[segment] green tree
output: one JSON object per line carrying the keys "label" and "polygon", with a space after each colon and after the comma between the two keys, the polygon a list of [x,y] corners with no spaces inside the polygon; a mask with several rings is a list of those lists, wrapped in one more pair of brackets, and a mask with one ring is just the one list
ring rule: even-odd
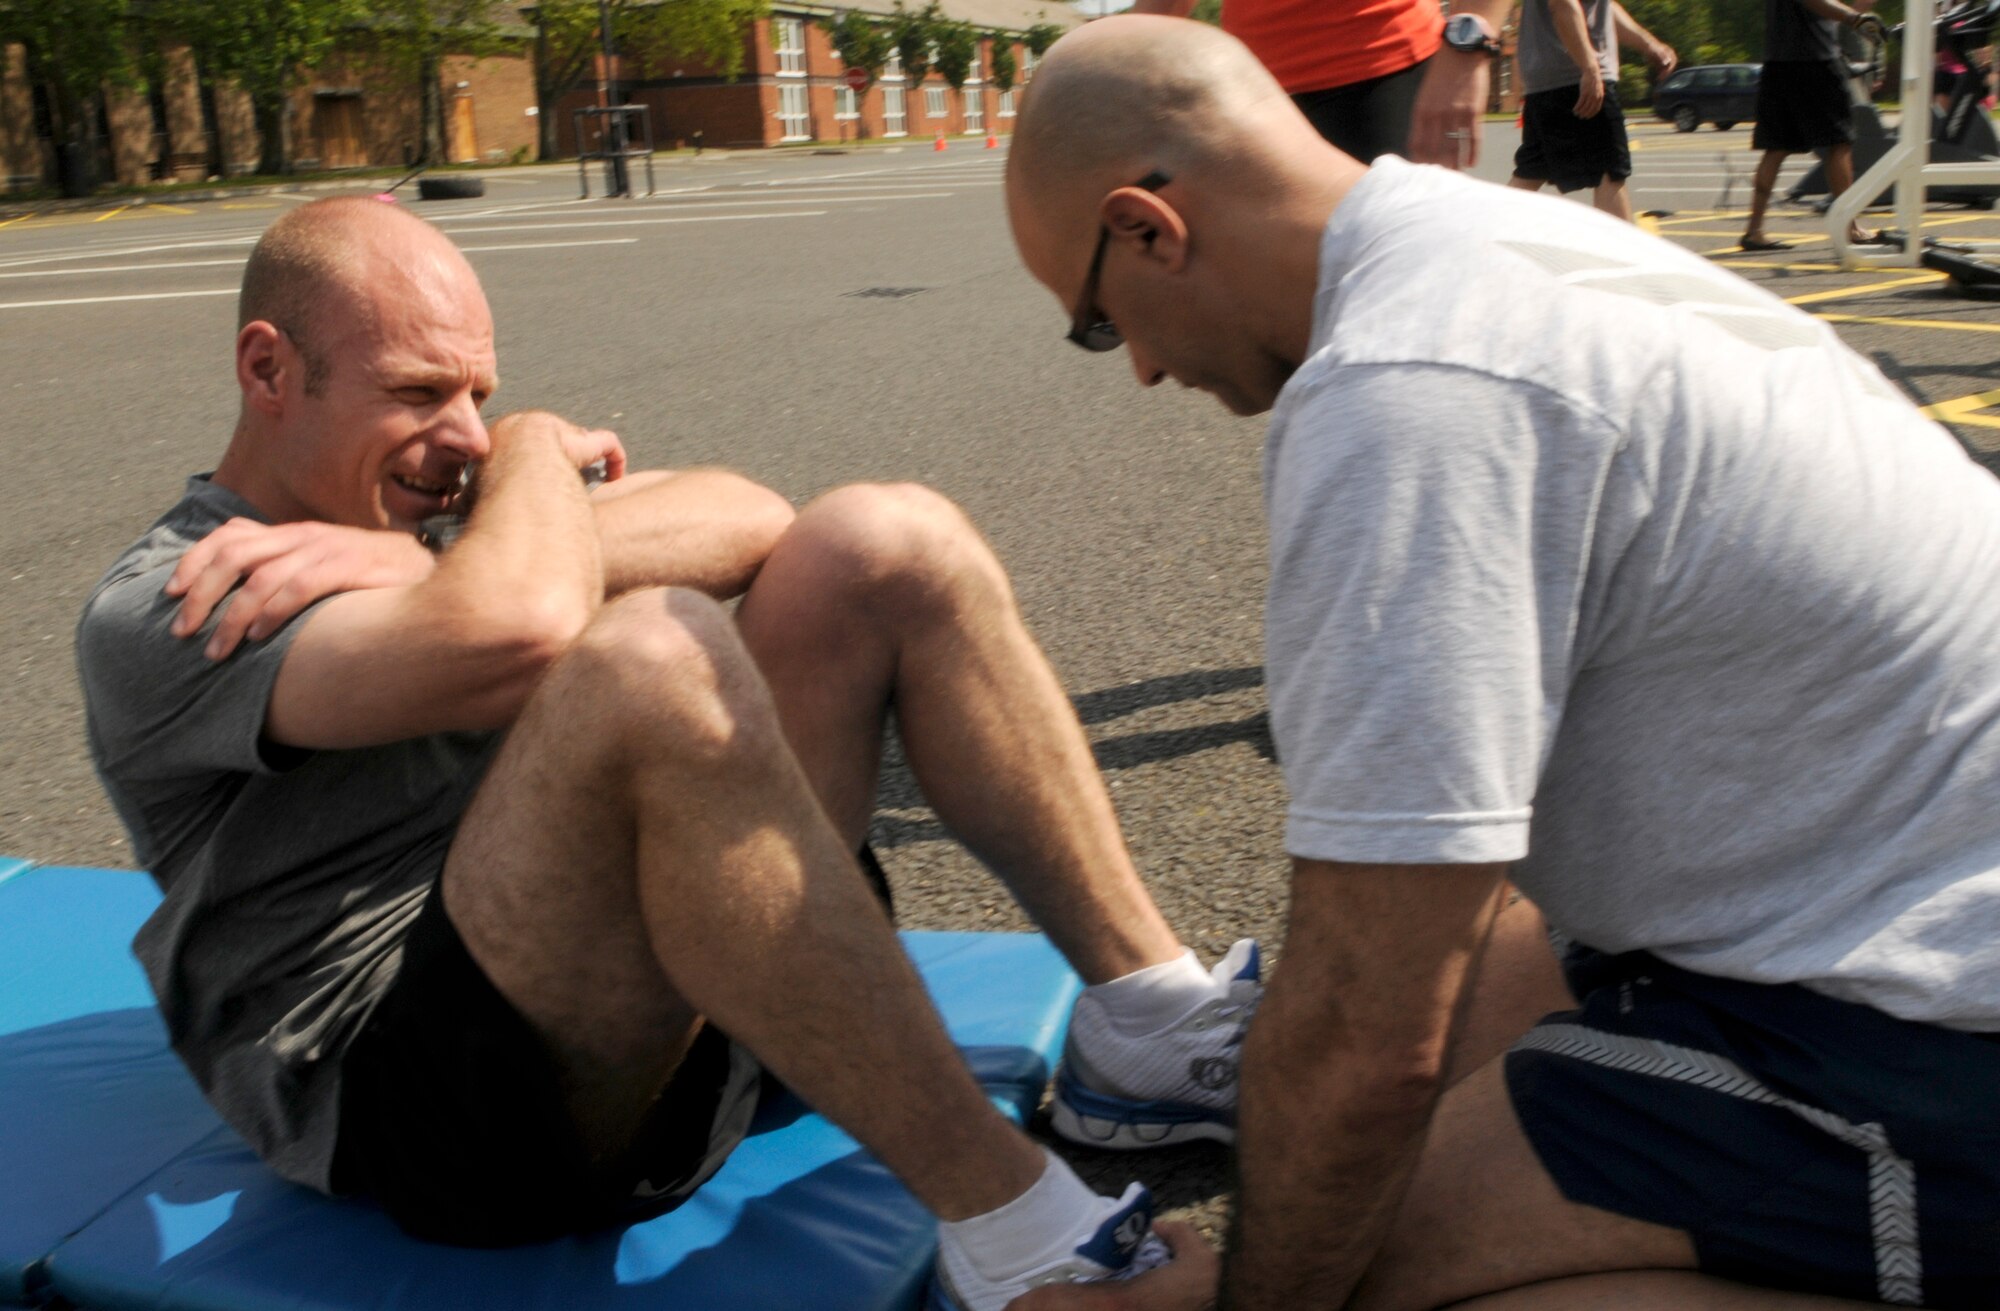
{"label": "green tree", "polygon": [[939,26],[943,21],[938,0],[930,0],[922,10],[906,11],[901,0],[895,0],[894,11],[888,25],[892,42],[899,56],[906,84],[914,93],[932,67],[932,53],[937,40]]}
{"label": "green tree", "polygon": [[1221,20],[1222,0],[1197,0],[1189,16],[1193,19],[1220,27]]}
{"label": "green tree", "polygon": [[0,44],[17,42],[24,47],[28,80],[46,87],[58,151],[58,173],[65,195],[86,195],[96,185],[95,140],[103,131],[99,113],[99,93],[104,87],[130,85],[137,81],[138,68],[132,54],[133,16],[129,0],[0,0]]}
{"label": "green tree", "polygon": [[955,92],[961,92],[977,62],[980,36],[971,23],[959,20],[940,20],[937,26],[935,49],[935,66],[940,75]]}
{"label": "green tree", "polygon": [[[770,0],[611,0],[608,6],[616,50],[654,63],[680,59],[698,62],[728,79],[740,75],[745,63],[745,34],[754,21],[770,13]],[[598,0],[545,0],[524,11],[536,28],[536,69],[541,151],[546,159],[557,154],[556,102],[583,82],[601,48]]]}
{"label": "green tree", "polygon": [[259,173],[280,174],[291,171],[291,93],[301,87],[341,34],[366,16],[359,0],[155,0],[152,10],[155,24],[188,40],[205,75],[234,80],[249,97],[260,140]]}
{"label": "green tree", "polygon": [[1038,60],[1063,34],[1063,28],[1050,22],[1031,26],[1023,35],[1023,44]]}
{"label": "green tree", "polygon": [[510,42],[491,0],[369,0],[375,44],[394,70],[414,84],[420,105],[421,134],[417,162],[429,165],[446,161],[445,100],[441,85],[443,62],[448,53],[481,58],[502,52]]}
{"label": "green tree", "polygon": [[989,76],[998,93],[1003,96],[1013,90],[1018,80],[1019,66],[1014,50],[1015,37],[1010,34],[997,32],[993,34],[989,64]]}
{"label": "green tree", "polygon": [[[869,88],[879,79],[894,48],[890,35],[884,27],[855,10],[848,10],[837,17],[822,19],[820,24],[846,68],[859,68],[867,74],[867,85],[854,92],[857,108]],[[860,135],[865,139],[866,119],[856,116]]]}

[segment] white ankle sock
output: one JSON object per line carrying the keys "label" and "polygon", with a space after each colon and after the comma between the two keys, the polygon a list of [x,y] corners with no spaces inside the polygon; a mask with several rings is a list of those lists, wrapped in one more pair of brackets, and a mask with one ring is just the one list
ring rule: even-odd
{"label": "white ankle sock", "polygon": [[961,1221],[940,1223],[941,1240],[955,1245],[982,1277],[996,1282],[1024,1273],[1064,1255],[1086,1238],[1100,1208],[1100,1198],[1076,1176],[1066,1162],[1044,1149],[1046,1161],[1042,1176],[1024,1194],[994,1210]]}
{"label": "white ankle sock", "polygon": [[1217,994],[1217,984],[1203,968],[1191,950],[1184,950],[1179,957],[1088,988],[1084,992],[1100,1005],[1113,1028],[1123,1036],[1134,1037],[1157,1032]]}

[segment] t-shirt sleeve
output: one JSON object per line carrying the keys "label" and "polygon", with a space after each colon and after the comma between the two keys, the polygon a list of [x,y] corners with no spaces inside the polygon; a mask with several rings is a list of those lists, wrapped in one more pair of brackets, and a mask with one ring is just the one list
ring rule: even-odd
{"label": "t-shirt sleeve", "polygon": [[1485,863],[1517,860],[1525,854],[1536,786],[1568,687],[1594,513],[1618,439],[1608,426],[1535,387],[1447,366],[1335,367],[1277,417],[1266,473],[1272,537],[1272,573],[1267,619],[1267,669],[1276,742],[1290,796],[1286,849],[1301,858],[1369,863]]}
{"label": "t-shirt sleeve", "polygon": [[221,618],[220,605],[199,634],[179,639],[169,631],[179,602],[162,591],[177,561],[169,558],[153,566],[107,579],[90,599],[78,629],[77,655],[93,746],[101,769],[122,778],[161,780],[213,772],[269,772],[296,761],[297,753],[263,743],[262,734],[271,693],[289,646],[304,621],[304,613],[263,641],[245,640],[225,661],[211,661],[203,654],[206,638]]}

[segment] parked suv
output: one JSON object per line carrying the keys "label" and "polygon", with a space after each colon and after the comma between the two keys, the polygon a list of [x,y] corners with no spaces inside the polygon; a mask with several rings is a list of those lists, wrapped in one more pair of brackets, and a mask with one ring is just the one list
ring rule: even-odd
{"label": "parked suv", "polygon": [[1704,122],[1713,122],[1719,130],[1729,130],[1739,121],[1753,117],[1759,78],[1760,64],[1728,64],[1691,67],[1677,70],[1654,90],[1653,111],[1657,118],[1673,123],[1679,132],[1693,132]]}

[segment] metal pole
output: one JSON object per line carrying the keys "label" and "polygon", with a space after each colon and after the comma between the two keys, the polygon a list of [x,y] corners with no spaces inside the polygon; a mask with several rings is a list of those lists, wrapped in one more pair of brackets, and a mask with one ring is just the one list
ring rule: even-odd
{"label": "metal pole", "polygon": [[607,162],[607,190],[610,195],[630,197],[631,193],[626,152],[625,116],[617,111],[616,101],[617,85],[614,70],[616,54],[609,0],[599,0],[603,75],[600,81],[600,97],[605,107],[614,111],[609,116],[610,138],[608,144],[610,156]]}

